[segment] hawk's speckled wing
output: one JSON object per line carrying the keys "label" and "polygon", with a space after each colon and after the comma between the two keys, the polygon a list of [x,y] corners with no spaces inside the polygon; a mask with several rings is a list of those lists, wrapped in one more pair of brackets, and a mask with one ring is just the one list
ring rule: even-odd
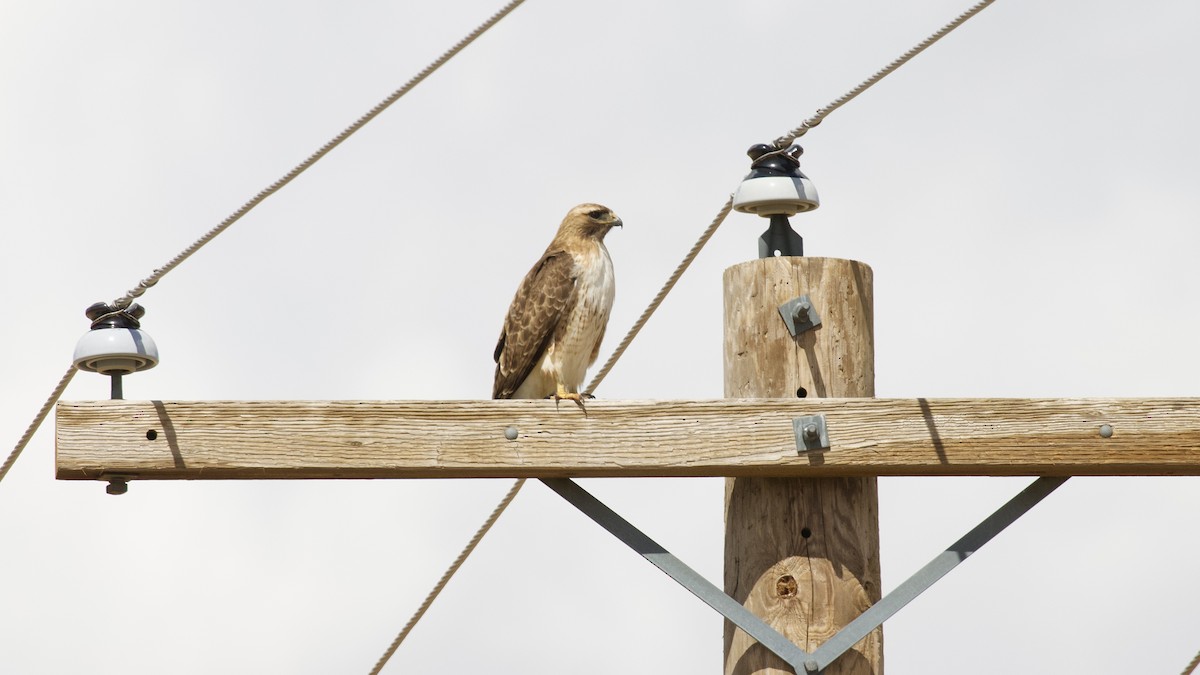
{"label": "hawk's speckled wing", "polygon": [[568,252],[561,249],[547,252],[529,272],[522,282],[510,307],[494,353],[496,367],[493,390],[493,399],[511,398],[534,367],[560,327],[562,318],[570,315],[575,298],[574,260]]}

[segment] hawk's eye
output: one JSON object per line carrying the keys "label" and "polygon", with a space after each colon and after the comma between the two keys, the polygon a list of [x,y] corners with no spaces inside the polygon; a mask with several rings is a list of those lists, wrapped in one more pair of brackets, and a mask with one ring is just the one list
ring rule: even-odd
{"label": "hawk's eye", "polygon": [[589,217],[596,220],[599,220],[608,213],[604,210],[597,209],[590,212],[588,214]]}

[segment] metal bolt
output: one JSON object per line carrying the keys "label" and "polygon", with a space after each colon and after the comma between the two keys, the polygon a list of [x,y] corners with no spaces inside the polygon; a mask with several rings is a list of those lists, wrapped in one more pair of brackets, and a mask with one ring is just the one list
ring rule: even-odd
{"label": "metal bolt", "polygon": [[112,495],[120,495],[125,494],[128,490],[128,483],[126,478],[110,478],[107,486],[106,487],[106,493]]}
{"label": "metal bolt", "polygon": [[1108,424],[1102,424],[1099,429],[1100,436],[1103,438],[1111,438],[1114,430],[1112,426]]}
{"label": "metal bolt", "polygon": [[804,426],[803,433],[805,440],[812,442],[818,441],[820,438],[818,426],[811,423]]}
{"label": "metal bolt", "polygon": [[797,323],[808,323],[809,313],[812,308],[811,302],[803,301],[795,304],[793,311],[793,316]]}
{"label": "metal bolt", "polygon": [[514,426],[508,426],[505,431],[505,439],[512,441],[518,439],[518,429]]}
{"label": "metal bolt", "polygon": [[810,659],[805,661],[803,665],[806,672],[811,673],[817,673],[819,670],[819,665],[816,660]]}

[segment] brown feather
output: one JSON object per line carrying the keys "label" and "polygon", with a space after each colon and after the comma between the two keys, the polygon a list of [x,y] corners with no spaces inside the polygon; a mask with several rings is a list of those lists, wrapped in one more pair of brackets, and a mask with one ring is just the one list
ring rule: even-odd
{"label": "brown feather", "polygon": [[560,319],[569,313],[574,300],[573,262],[569,254],[560,249],[547,251],[527,274],[519,288],[507,315],[494,355],[496,366],[492,398],[510,398],[529,374],[550,341],[559,330]]}

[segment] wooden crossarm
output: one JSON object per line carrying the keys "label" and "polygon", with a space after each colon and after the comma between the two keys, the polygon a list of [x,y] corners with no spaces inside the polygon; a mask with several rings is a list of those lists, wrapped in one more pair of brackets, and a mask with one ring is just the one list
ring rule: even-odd
{"label": "wooden crossarm", "polygon": [[[117,474],[142,479],[260,479],[709,476],[1014,475],[1200,475],[1200,399],[742,399],[642,401],[590,400],[586,417],[573,403],[545,401],[61,401],[57,408],[57,478],[96,479]],[[826,417],[831,448],[819,453],[798,452],[792,420],[817,413]],[[1103,437],[1101,425],[1111,426],[1111,437]]]}

